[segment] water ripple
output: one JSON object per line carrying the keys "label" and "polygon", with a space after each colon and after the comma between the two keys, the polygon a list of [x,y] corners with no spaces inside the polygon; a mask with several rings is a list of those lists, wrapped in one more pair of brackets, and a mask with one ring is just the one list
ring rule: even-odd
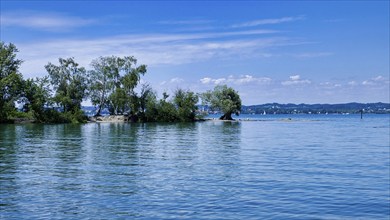
{"label": "water ripple", "polygon": [[387,219],[390,214],[389,169],[389,149],[388,122],[386,117],[366,117],[364,122],[345,119],[342,124],[338,119],[282,122],[277,120],[271,121],[228,123],[213,121],[200,123],[166,124],[119,124],[53,125],[0,125],[0,219],[177,219],[382,219]]}

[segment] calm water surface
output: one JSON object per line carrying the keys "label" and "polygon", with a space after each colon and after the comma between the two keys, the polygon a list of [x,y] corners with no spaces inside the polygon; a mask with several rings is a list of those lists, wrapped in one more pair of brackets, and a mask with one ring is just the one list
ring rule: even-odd
{"label": "calm water surface", "polygon": [[368,115],[361,121],[359,115],[344,116],[281,116],[293,120],[283,120],[279,117],[263,116],[262,121],[180,123],[174,124],[112,124],[108,123],[76,125],[0,125],[0,219],[222,219],[389,219],[390,213],[390,155],[389,148],[390,120],[389,115]]}

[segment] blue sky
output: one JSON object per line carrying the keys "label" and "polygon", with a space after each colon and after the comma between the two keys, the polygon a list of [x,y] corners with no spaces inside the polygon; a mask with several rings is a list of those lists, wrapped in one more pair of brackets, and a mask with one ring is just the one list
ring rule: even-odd
{"label": "blue sky", "polygon": [[43,66],[50,62],[57,63],[59,57],[74,57],[77,62],[88,69],[92,60],[100,56],[122,56],[133,55],[138,59],[138,63],[148,65],[148,71],[142,81],[150,83],[159,93],[166,91],[170,93],[178,88],[189,89],[196,92],[203,92],[219,84],[226,84],[238,90],[244,105],[273,102],[290,103],[389,102],[389,1],[252,1],[53,1],[14,1],[1,0],[0,34],[1,41],[14,43],[20,50],[18,57],[24,60],[21,70],[25,78],[47,75]]}

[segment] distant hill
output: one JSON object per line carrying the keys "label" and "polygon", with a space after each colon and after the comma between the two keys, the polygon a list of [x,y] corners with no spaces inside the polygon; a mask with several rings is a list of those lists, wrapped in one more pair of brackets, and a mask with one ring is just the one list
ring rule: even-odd
{"label": "distant hill", "polygon": [[271,103],[256,105],[242,106],[241,114],[305,114],[327,114],[356,113],[360,113],[361,109],[365,113],[372,113],[383,114],[390,113],[390,103],[380,103],[382,102],[374,103],[354,103],[336,104],[287,104]]}

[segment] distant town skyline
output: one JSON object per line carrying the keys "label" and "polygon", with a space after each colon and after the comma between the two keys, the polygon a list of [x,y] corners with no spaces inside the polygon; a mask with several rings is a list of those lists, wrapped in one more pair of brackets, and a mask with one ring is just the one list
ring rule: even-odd
{"label": "distant town skyline", "polygon": [[178,88],[189,89],[195,92],[203,92],[221,84],[227,84],[239,92],[244,105],[250,105],[273,102],[284,103],[307,103],[390,102],[389,79],[389,1],[291,1],[144,1],[35,1],[1,0],[0,5],[0,39],[6,43],[14,43],[19,50],[17,57],[24,60],[20,70],[24,78],[41,77],[47,74],[43,66],[50,62],[58,64],[58,58],[74,57],[76,62],[88,69],[92,60],[101,56],[133,56],[138,59],[138,64],[147,64],[148,71],[141,81],[149,83],[160,94],[165,91],[171,93]]}

